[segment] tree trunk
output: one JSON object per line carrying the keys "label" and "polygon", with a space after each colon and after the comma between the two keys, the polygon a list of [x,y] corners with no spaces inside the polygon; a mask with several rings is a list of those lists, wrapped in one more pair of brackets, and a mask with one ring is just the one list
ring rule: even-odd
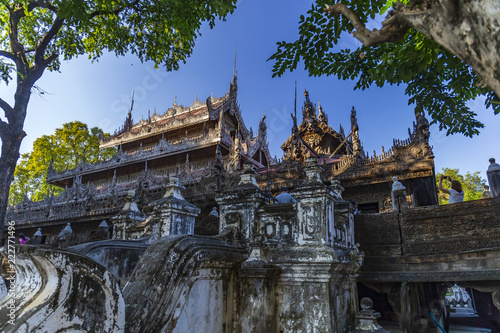
{"label": "tree trunk", "polygon": [[0,158],[0,245],[3,244],[3,233],[8,202],[10,186],[12,181],[17,161],[19,157],[19,153],[21,142],[25,135],[24,131],[21,128],[16,135],[12,133],[2,136],[2,152]]}
{"label": "tree trunk", "polygon": [[462,0],[457,1],[447,0],[442,0],[437,4],[433,5],[430,9],[417,12],[398,12],[407,24],[442,46],[468,64],[495,93],[500,97],[500,57],[498,53],[500,49],[500,2],[496,0],[470,1]]}
{"label": "tree trunk", "polygon": [[31,94],[31,89],[37,79],[41,76],[42,70],[39,75],[29,77],[29,80],[23,80],[19,78],[15,95],[14,109],[6,106],[3,107],[9,121],[9,123],[3,123],[0,129],[0,137],[2,144],[0,159],[0,244],[3,244],[4,237],[3,233],[10,189],[16,165],[20,155],[19,153],[21,143],[26,134],[23,129],[28,104]]}

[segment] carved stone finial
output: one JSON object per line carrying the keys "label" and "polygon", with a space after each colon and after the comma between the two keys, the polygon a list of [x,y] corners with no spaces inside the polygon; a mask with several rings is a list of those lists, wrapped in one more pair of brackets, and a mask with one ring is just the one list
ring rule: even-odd
{"label": "carved stone finial", "polygon": [[378,324],[377,320],[381,314],[373,310],[373,302],[369,297],[365,297],[361,299],[360,304],[361,310],[356,316],[359,322],[355,329],[353,333],[369,332],[384,333],[391,333],[388,331],[383,328]]}
{"label": "carved stone finial", "polygon": [[392,191],[405,190],[406,188],[402,183],[398,181],[396,176],[393,177]]}
{"label": "carved stone finial", "polygon": [[58,234],[57,238],[60,240],[64,240],[71,236],[73,233],[73,229],[72,231],[71,224],[69,223],[67,223],[66,227]]}
{"label": "carved stone finial", "polygon": [[321,182],[320,174],[320,170],[318,166],[318,161],[317,157],[308,157],[306,161],[306,166],[304,169],[306,176],[305,182],[308,183],[316,183]]}
{"label": "carved stone finial", "polygon": [[172,196],[175,198],[182,200],[185,200],[180,191],[185,188],[179,183],[179,182],[177,177],[169,177],[169,182],[166,186],[166,191],[164,197],[165,198]]}
{"label": "carved stone finial", "polygon": [[408,208],[408,205],[406,197],[406,188],[402,183],[398,181],[396,176],[393,176],[393,181],[391,195],[393,210],[393,211],[398,212],[402,209],[404,208]]}
{"label": "carved stone finial", "polygon": [[343,199],[342,197],[342,193],[345,189],[341,185],[340,181],[337,179],[332,179],[330,183],[335,196],[339,199]]}
{"label": "carved stone finial", "polygon": [[37,232],[35,232],[34,236],[37,237],[42,237],[41,228],[38,228]]}
{"label": "carved stone finial", "polygon": [[261,247],[265,239],[264,235],[258,234],[253,237],[253,239],[250,243],[251,248],[251,252],[249,257],[246,261],[246,262],[257,261],[261,261],[263,260],[261,251]]}
{"label": "carved stone finial", "polygon": [[243,165],[243,172],[240,176],[240,184],[242,185],[249,184],[257,186],[257,184],[256,177],[257,173],[254,169],[254,165],[252,163],[246,162]]}
{"label": "carved stone finial", "polygon": [[214,207],[213,208],[209,215],[216,216],[214,217],[219,217],[219,215],[217,211],[217,209],[218,208]]}

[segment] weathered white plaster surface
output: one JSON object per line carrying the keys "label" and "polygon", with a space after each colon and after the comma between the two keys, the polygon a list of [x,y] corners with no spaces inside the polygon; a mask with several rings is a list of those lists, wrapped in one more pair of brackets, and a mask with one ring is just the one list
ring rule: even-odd
{"label": "weathered white plaster surface", "polygon": [[184,305],[173,333],[188,333],[211,332],[215,333],[222,332],[222,319],[224,315],[222,280],[198,280],[193,286],[190,291],[186,302]]}

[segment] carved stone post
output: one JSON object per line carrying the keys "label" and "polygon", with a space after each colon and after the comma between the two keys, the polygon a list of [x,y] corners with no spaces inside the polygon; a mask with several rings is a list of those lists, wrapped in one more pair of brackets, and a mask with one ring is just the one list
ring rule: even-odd
{"label": "carved stone post", "polygon": [[267,200],[266,194],[257,186],[256,177],[256,173],[253,169],[253,165],[246,162],[243,166],[243,172],[240,177],[240,183],[235,187],[229,190],[225,191],[220,195],[215,198],[220,208],[220,232],[227,227],[238,225],[237,227],[240,231],[240,236],[242,240],[251,241],[258,233],[259,228],[256,224],[256,213],[259,207],[264,204]]}
{"label": "carved stone post", "polygon": [[194,234],[195,218],[200,214],[200,209],[184,199],[180,191],[183,187],[178,183],[178,179],[171,176],[164,197],[151,203],[149,206],[155,213],[159,221],[159,229],[160,237],[171,235],[175,235]]}
{"label": "carved stone post", "polygon": [[138,238],[142,235],[136,233],[134,229],[136,229],[139,224],[145,221],[145,216],[139,209],[134,199],[135,191],[131,190],[127,192],[126,202],[121,211],[110,219],[113,224],[113,239],[119,239],[128,240]]}

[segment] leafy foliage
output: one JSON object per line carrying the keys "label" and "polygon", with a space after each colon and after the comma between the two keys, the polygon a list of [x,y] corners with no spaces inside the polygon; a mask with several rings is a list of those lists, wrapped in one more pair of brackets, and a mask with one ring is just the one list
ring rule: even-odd
{"label": "leafy foliage", "polygon": [[[480,199],[483,191],[486,184],[486,181],[480,177],[480,173],[481,172],[477,171],[473,173],[468,172],[464,175],[460,174],[459,169],[449,168],[443,168],[442,171],[436,174],[436,186],[438,185],[439,181],[441,175],[450,176],[453,180],[457,180],[461,183],[464,194],[464,201],[476,200]],[[438,196],[439,205],[448,204],[448,195],[444,193],[440,192]],[[443,188],[451,188],[451,185],[449,181],[445,179],[443,182]]]}
{"label": "leafy foliage", "polygon": [[[299,23],[299,39],[294,42],[278,42],[277,52],[268,59],[275,61],[273,68],[273,76],[282,76],[286,70],[294,71],[302,59],[310,76],[334,75],[341,79],[357,80],[355,89],[366,89],[373,85],[381,87],[385,84],[397,85],[406,84],[406,93],[409,97],[409,104],[415,103],[415,112],[427,112],[432,118],[431,124],[436,122],[441,130],[446,130],[447,134],[461,133],[470,137],[477,134],[484,125],[475,118],[476,114],[467,106],[467,102],[481,95],[486,95],[486,106],[494,109],[496,114],[500,112],[500,106],[498,98],[491,89],[480,87],[480,80],[470,67],[442,47],[415,30],[410,29],[400,43],[385,43],[375,46],[341,50],[335,45],[339,43],[342,34],[353,30],[352,23],[342,15],[336,16],[326,13],[323,9],[327,5],[332,4],[332,0],[317,0],[307,13],[307,17],[301,16]],[[373,0],[369,1],[341,1],[349,6],[358,16],[365,23],[376,18],[392,6],[393,0]]]}
{"label": "leafy foliage", "polygon": [[14,173],[14,180],[11,185],[9,201],[10,204],[18,204],[27,197],[34,201],[42,200],[49,194],[57,195],[62,193],[63,189],[47,183],[48,170],[51,163],[54,171],[63,171],[67,168],[71,169],[77,167],[81,162],[94,163],[101,159],[108,159],[117,153],[115,148],[99,150],[99,134],[105,137],[110,134],[104,134],[99,128],[95,127],[89,130],[87,125],[78,121],[68,123],[63,124],[62,128],[57,128],[54,134],[50,135],[45,135],[35,140],[33,147],[33,151],[22,155],[21,160],[17,166]]}
{"label": "leafy foliage", "polygon": [[[10,30],[9,19],[13,12],[20,8],[23,16],[17,27],[18,40],[26,52],[27,61],[31,64],[35,64],[36,50],[43,38],[47,40],[51,30],[60,27],[46,48],[45,55],[58,55],[48,66],[48,70],[59,70],[60,59],[67,60],[79,55],[87,54],[89,58],[95,60],[107,50],[119,55],[130,53],[137,55],[142,61],[152,60],[157,66],[162,64],[169,70],[177,70],[180,62],[185,62],[191,53],[202,23],[207,21],[212,28],[217,19],[222,19],[234,10],[236,0],[206,0],[188,1],[166,0],[145,1],[135,0],[96,0],[92,1],[70,0],[27,0],[2,1],[0,8],[0,25],[4,33],[0,35],[0,50],[10,52],[11,48],[8,31]],[[0,64],[0,73],[3,80],[8,83],[10,75],[15,69],[13,64],[4,59]]]}

